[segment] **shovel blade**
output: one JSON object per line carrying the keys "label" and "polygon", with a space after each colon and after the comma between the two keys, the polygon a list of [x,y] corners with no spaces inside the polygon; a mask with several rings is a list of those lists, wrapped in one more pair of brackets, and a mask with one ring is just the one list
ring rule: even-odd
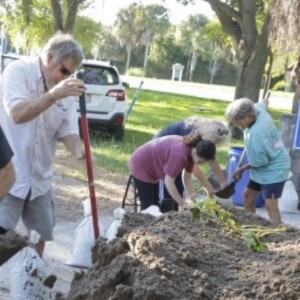
{"label": "shovel blade", "polygon": [[236,182],[234,181],[232,182],[224,188],[220,190],[215,193],[216,196],[223,199],[227,199],[231,197],[235,192],[235,188]]}

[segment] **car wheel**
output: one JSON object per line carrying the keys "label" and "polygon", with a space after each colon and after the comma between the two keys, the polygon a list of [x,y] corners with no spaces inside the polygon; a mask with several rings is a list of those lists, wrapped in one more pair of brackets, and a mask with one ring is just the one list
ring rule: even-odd
{"label": "car wheel", "polygon": [[120,141],[122,141],[124,137],[125,132],[125,128],[123,126],[121,127],[116,127],[113,132],[113,136],[115,140]]}

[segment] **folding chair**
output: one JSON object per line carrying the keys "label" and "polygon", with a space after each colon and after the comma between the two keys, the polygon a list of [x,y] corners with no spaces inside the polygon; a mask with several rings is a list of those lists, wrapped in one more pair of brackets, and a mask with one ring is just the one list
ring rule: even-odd
{"label": "folding chair", "polygon": [[130,175],[128,179],[125,191],[122,202],[122,207],[124,210],[125,206],[133,206],[134,208],[134,212],[136,212],[138,211],[138,207],[140,207],[140,203],[138,197],[138,192],[135,186],[134,181],[132,175]]}

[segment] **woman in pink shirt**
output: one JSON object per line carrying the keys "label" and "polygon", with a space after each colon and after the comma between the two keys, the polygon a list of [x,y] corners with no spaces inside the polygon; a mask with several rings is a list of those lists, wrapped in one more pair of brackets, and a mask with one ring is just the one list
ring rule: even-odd
{"label": "woman in pink shirt", "polygon": [[142,211],[152,205],[158,205],[159,198],[158,195],[158,183],[160,179],[163,179],[170,195],[178,204],[181,209],[184,207],[184,199],[179,193],[175,185],[175,180],[178,174],[182,172],[183,183],[186,191],[191,199],[194,201],[195,193],[191,177],[194,165],[210,161],[215,158],[216,148],[215,144],[208,140],[202,140],[201,136],[197,134],[192,134],[185,136],[172,135],[154,139],[142,145],[134,151],[129,161],[128,166],[138,192],[141,203]]}

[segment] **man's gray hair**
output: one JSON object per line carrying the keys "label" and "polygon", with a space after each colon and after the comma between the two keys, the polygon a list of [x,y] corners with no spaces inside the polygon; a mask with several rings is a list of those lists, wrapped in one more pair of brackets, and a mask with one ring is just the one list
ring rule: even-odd
{"label": "man's gray hair", "polygon": [[54,63],[58,63],[70,58],[74,61],[74,64],[78,66],[81,65],[84,56],[81,48],[74,39],[72,35],[60,32],[57,32],[53,37],[48,40],[47,44],[43,47],[42,52],[42,56],[45,57],[50,53],[53,55],[53,59]]}
{"label": "man's gray hair", "polygon": [[230,122],[242,120],[246,118],[248,116],[255,117],[257,113],[257,111],[255,107],[253,102],[250,99],[246,98],[242,98],[240,99],[234,100],[233,102],[228,105],[225,111],[225,118]]}

